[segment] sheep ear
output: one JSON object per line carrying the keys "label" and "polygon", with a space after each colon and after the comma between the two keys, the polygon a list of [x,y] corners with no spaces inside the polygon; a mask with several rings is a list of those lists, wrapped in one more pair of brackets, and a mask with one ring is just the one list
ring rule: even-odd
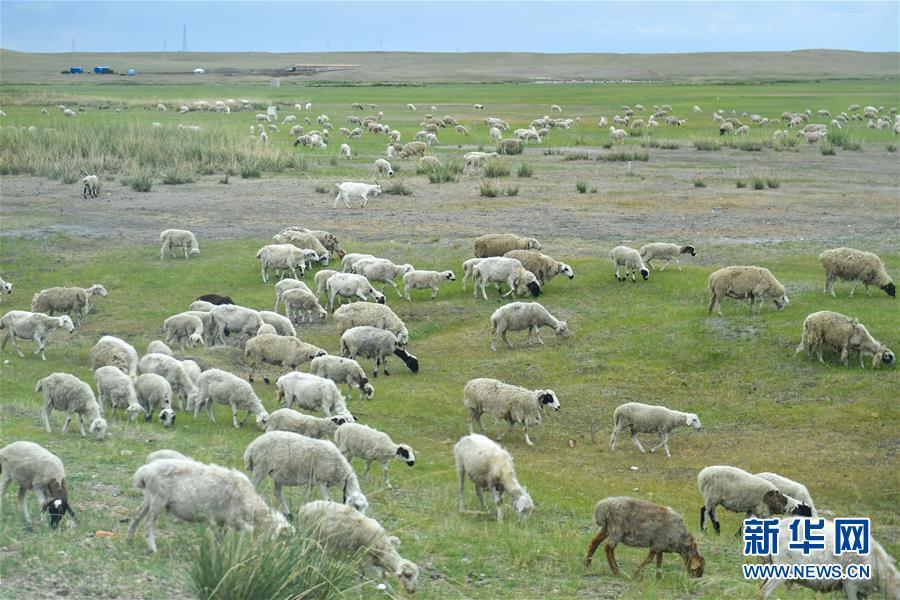
{"label": "sheep ear", "polygon": [[701,565],[701,561],[699,557],[697,556],[693,556],[690,561],[690,567],[693,571],[694,570],[698,569]]}
{"label": "sheep ear", "polygon": [[407,459],[409,458],[409,454],[407,450],[403,447],[399,447],[396,452],[397,455]]}

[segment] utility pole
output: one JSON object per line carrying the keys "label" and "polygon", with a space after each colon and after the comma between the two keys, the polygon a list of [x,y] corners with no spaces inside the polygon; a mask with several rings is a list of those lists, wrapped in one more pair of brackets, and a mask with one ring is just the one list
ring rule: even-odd
{"label": "utility pole", "polygon": [[187,29],[186,25],[183,25],[183,35],[182,52],[187,52]]}
{"label": "utility pole", "polygon": [[76,50],[76,42],[74,36],[71,41],[72,53],[74,54]]}

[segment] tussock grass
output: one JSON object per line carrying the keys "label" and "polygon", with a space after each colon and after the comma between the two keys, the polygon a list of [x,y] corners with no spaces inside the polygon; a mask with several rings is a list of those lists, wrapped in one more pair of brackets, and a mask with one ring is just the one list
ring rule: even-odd
{"label": "tussock grass", "polygon": [[532,177],[534,171],[532,166],[526,162],[522,162],[519,166],[517,170],[517,176],[521,178],[528,178]]}
{"label": "tussock grass", "polygon": [[494,178],[509,176],[511,172],[509,165],[503,159],[492,159],[487,160],[483,168],[483,174],[485,177]]}
{"label": "tussock grass", "polygon": [[479,190],[480,195],[484,197],[495,198],[500,192],[499,185],[496,184],[489,179],[485,178],[486,179],[482,179]]}
{"label": "tussock grass", "polygon": [[564,154],[563,159],[565,161],[592,160],[590,154],[586,152],[572,152]]}
{"label": "tussock grass", "polygon": [[632,161],[645,162],[649,161],[649,153],[645,150],[629,152],[628,151],[621,150],[605,154],[598,155],[596,160],[601,161],[615,162],[618,161],[623,162]]}
{"label": "tussock grass", "polygon": [[717,139],[711,138],[701,138],[693,140],[693,145],[696,150],[701,151],[718,151],[721,147],[721,143]]}
{"label": "tussock grass", "polygon": [[587,192],[587,183],[583,181],[577,181],[575,185],[576,189],[578,193],[583,194]]}

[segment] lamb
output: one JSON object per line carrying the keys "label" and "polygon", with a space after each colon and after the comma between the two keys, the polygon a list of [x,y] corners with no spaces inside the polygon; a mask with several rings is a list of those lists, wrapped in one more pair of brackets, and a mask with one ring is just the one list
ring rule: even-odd
{"label": "lamb", "polygon": [[280,377],[276,382],[277,391],[276,399],[281,402],[283,408],[290,408],[295,403],[301,408],[309,410],[321,410],[326,417],[345,415],[349,415],[345,400],[334,382],[328,379],[311,374],[296,372],[290,372]]}
{"label": "lamb", "polygon": [[416,592],[419,570],[415,563],[403,558],[397,551],[400,542],[395,536],[388,536],[383,527],[375,520],[365,516],[347,506],[328,501],[315,501],[302,505],[298,511],[298,521],[310,524],[309,534],[329,551],[353,555],[362,554],[362,567],[366,575],[375,579],[384,579],[388,573],[399,579],[405,590],[411,594]]}
{"label": "lamb", "polygon": [[288,243],[284,244],[273,244],[267,245],[259,249],[255,256],[260,262],[261,275],[263,283],[269,283],[268,269],[290,271],[295,279],[297,278],[297,269],[300,268],[301,277],[305,271],[306,257],[302,249]]}
{"label": "lamb", "polygon": [[708,512],[717,536],[720,532],[720,525],[716,513],[716,507],[721,504],[726,510],[764,518],[774,514],[791,514],[809,517],[811,513],[810,507],[780,492],[774,484],[740,469],[729,466],[710,466],[701,470],[698,476],[698,486],[704,502],[700,515],[700,529],[705,530],[705,516]]}
{"label": "lamb", "polygon": [[376,290],[365,276],[351,273],[337,273],[328,278],[326,284],[326,288],[329,299],[329,309],[334,311],[334,300],[336,296],[340,296],[344,298],[352,298],[357,297],[364,301],[371,297],[378,303],[383,304],[385,300],[384,294]]}
{"label": "lamb", "polygon": [[795,354],[805,349],[809,357],[815,352],[820,362],[824,363],[822,353],[823,347],[829,347],[840,354],[840,363],[847,365],[850,351],[856,351],[859,357],[860,367],[864,368],[863,355],[872,355],[872,369],[878,368],[882,364],[889,365],[895,362],[895,354],[883,344],[874,339],[865,327],[853,318],[833,311],[820,311],[811,314],[804,320],[802,339],[796,350]]}
{"label": "lamb", "polygon": [[154,373],[164,377],[170,385],[174,396],[178,396],[181,400],[180,405],[182,410],[193,407],[196,396],[197,389],[193,382],[187,374],[181,361],[161,353],[151,353],[143,356],[139,362],[138,369],[141,374]]}
{"label": "lamb", "polygon": [[338,201],[343,201],[346,208],[349,208],[348,198],[352,196],[359,196],[361,200],[360,204],[360,208],[364,208],[367,204],[368,200],[368,193],[377,196],[382,193],[380,185],[376,184],[372,185],[363,183],[349,182],[344,182],[336,185],[338,192],[334,202],[334,208],[337,208]]}
{"label": "lamb", "polygon": [[352,467],[332,441],[315,439],[287,431],[272,431],[260,435],[247,446],[243,456],[245,469],[253,473],[253,484],[257,489],[266,476],[271,476],[282,513],[289,518],[290,512],[284,497],[283,486],[304,486],[308,488],[317,485],[323,498],[329,499],[327,487],[340,486],[343,491],[343,503],[364,514],[368,507],[368,501],[359,486],[358,479]]}
{"label": "lamb", "polygon": [[465,154],[463,158],[464,162],[464,172],[468,172],[471,170],[479,170],[484,167],[484,166],[489,159],[499,157],[498,153],[494,152],[481,152],[473,151]]}
{"label": "lamb", "polygon": [[779,310],[783,309],[789,302],[784,286],[774,277],[768,269],[752,266],[731,266],[713,272],[708,279],[708,285],[711,295],[708,311],[710,315],[715,309],[722,316],[720,303],[723,298],[742,299],[749,299],[751,314],[754,304],[757,299],[771,298]]}
{"label": "lamb", "polygon": [[418,158],[423,156],[427,148],[427,144],[419,141],[412,141],[405,144],[401,149],[399,155],[401,159]]}
{"label": "lamb", "polygon": [[163,354],[170,357],[174,354],[171,349],[167,344],[160,340],[152,340],[148,345],[145,354],[151,354],[156,353]]}
{"label": "lamb", "polygon": [[279,304],[282,304],[282,297],[285,292],[292,289],[301,289],[311,293],[310,288],[303,282],[297,279],[291,278],[284,278],[276,283],[275,287],[276,299],[273,311],[277,313]]}
{"label": "lamb", "polygon": [[171,408],[172,392],[172,387],[166,378],[155,373],[144,373],[137,377],[135,388],[138,401],[143,409],[148,420],[157,407],[161,408],[160,419],[166,428],[171,427],[175,420],[175,411]]}
{"label": "lamb", "polygon": [[326,291],[326,285],[329,278],[338,273],[338,271],[327,269],[322,269],[315,273],[314,279],[316,286],[316,295],[317,299],[322,298],[322,294]]}
{"label": "lamb", "polygon": [[74,518],[75,514],[69,503],[65,469],[59,457],[37,444],[27,441],[16,441],[0,449],[0,502],[10,483],[14,481],[19,485],[18,497],[19,505],[26,522],[31,527],[31,519],[27,508],[26,495],[27,490],[34,490],[42,512],[48,512],[50,516],[50,527],[55,530],[66,513]]}
{"label": "lamb", "polygon": [[756,476],[766,480],[775,485],[777,489],[786,495],[796,499],[810,508],[811,516],[817,518],[817,512],[807,488],[802,484],[777,474],[769,472],[756,473]]}
{"label": "lamb", "polygon": [[[318,356],[322,356],[326,354],[324,350],[302,341],[295,337],[291,337],[275,335],[260,335],[249,340],[246,344],[243,359],[250,369],[248,380],[252,382],[253,373],[261,373],[263,363],[282,367],[286,371],[295,370],[301,363],[305,363]],[[263,373],[264,383],[269,384],[269,377]]]}
{"label": "lamb", "polygon": [[107,335],[102,337],[91,349],[91,369],[95,371],[101,367],[109,365],[117,367],[134,381],[137,377],[138,355],[134,347],[119,338]]}
{"label": "lamb", "polygon": [[374,168],[375,172],[379,175],[385,175],[391,177],[395,174],[391,164],[386,160],[381,158],[377,158],[374,163]]}
{"label": "lamb", "polygon": [[679,272],[683,270],[677,258],[680,254],[689,254],[696,257],[696,252],[694,246],[690,245],[681,245],[669,243],[651,243],[641,246],[639,253],[646,266],[651,267],[651,261],[655,259],[667,261],[659,271],[663,271],[669,262],[674,262],[678,266]]}
{"label": "lamb", "polygon": [[201,300],[198,300],[191,303],[188,310],[191,312],[210,312],[214,307],[215,309],[216,304]]}
{"label": "lamb", "polygon": [[361,424],[349,423],[336,429],[334,436],[335,444],[350,464],[355,456],[365,460],[366,466],[363,477],[367,476],[373,462],[379,461],[382,469],[384,485],[388,490],[392,488],[388,475],[388,467],[391,459],[396,459],[404,462],[411,467],[415,464],[415,457],[412,449],[409,445],[396,443],[386,434]]}
{"label": "lamb", "polygon": [[473,258],[465,261],[462,266],[464,275],[462,281],[462,288],[465,292],[466,288],[466,281],[472,278],[473,276],[474,267],[483,259],[481,258]]}
{"label": "lamb", "polygon": [[514,234],[488,234],[477,238],[474,245],[475,257],[479,258],[492,257],[499,257],[512,250],[536,250],[540,251],[542,247],[538,239],[522,237]]}
{"label": "lamb", "polygon": [[144,411],[138,400],[133,380],[115,366],[102,366],[94,372],[95,383],[98,391],[98,399],[101,411],[105,412],[107,406],[111,406],[113,417],[118,408],[124,408],[129,420],[133,420]]}
{"label": "lamb", "polygon": [[407,352],[394,334],[389,331],[369,326],[357,326],[345,331],[339,339],[342,357],[354,359],[359,355],[375,359],[375,369],[372,377],[377,377],[379,365],[382,365],[385,377],[389,375],[387,368],[387,358],[392,354],[398,356],[414,374],[420,369],[417,357]]}
{"label": "lamb", "polygon": [[558,105],[556,104],[552,104],[550,107],[551,112],[555,111],[558,112],[562,112],[562,108]]}
{"label": "lamb", "polygon": [[371,400],[374,395],[374,388],[370,383],[363,369],[355,360],[329,355],[325,355],[313,359],[310,363],[310,373],[319,377],[330,379],[337,384],[346,384],[349,398],[354,386],[358,389],[361,395]]}
{"label": "lamb", "polygon": [[193,233],[189,231],[180,229],[168,229],[161,232],[159,239],[162,244],[160,251],[160,260],[164,259],[165,250],[169,250],[173,258],[177,257],[173,249],[181,247],[185,258],[189,256],[198,256],[200,252],[197,240]]}
{"label": "lamb", "polygon": [[[260,429],[265,430],[269,420],[269,416],[250,384],[229,372],[214,368],[201,373],[197,383],[196,401],[194,405],[194,418],[198,416],[200,410],[205,404],[210,422],[216,422],[213,413],[213,405],[217,403],[227,405],[231,407],[233,418],[233,426],[237,428],[242,427],[250,415],[254,414],[256,424]],[[237,415],[239,410],[247,411],[244,419],[238,422]]]}
{"label": "lamb", "polygon": [[252,309],[231,304],[219,305],[210,312],[214,321],[218,340],[224,346],[226,342],[225,337],[233,333],[238,334],[239,341],[254,336],[263,322],[258,312]]}
{"label": "lamb", "polygon": [[136,513],[129,527],[126,540],[129,546],[141,521],[147,520],[145,527],[147,544],[152,553],[156,551],[155,534],[155,523],[160,514],[164,511],[181,520],[189,522],[211,521],[220,526],[227,526],[240,531],[254,531],[254,525],[261,525],[270,531],[273,539],[290,526],[282,515],[270,508],[254,489],[246,476],[235,470],[184,459],[158,459],[142,466],[134,473],[133,482],[135,488],[144,490],[144,501]]}
{"label": "lamb", "polygon": [[16,343],[16,339],[33,340],[38,344],[38,348],[33,352],[41,355],[42,360],[46,361],[45,352],[47,334],[51,328],[61,328],[71,334],[74,330],[74,324],[69,316],[52,317],[42,313],[34,313],[26,311],[13,310],[0,317],[0,330],[6,330],[3,340],[0,344],[0,350],[4,349],[8,341],[12,341],[13,348],[20,357],[25,358],[23,354]]}
{"label": "lamb", "polygon": [[601,543],[606,539],[605,552],[613,574],[618,575],[620,571],[613,551],[619,542],[632,547],[649,548],[649,554],[638,566],[632,577],[636,577],[641,569],[656,557],[656,578],[662,578],[662,553],[669,552],[680,554],[691,577],[699,578],[703,575],[705,560],[699,553],[696,542],[687,529],[682,517],[671,508],[628,497],[609,497],[598,502],[594,511],[594,519],[600,530],[590,541],[584,566],[590,566],[594,553]]}
{"label": "lamb", "polygon": [[96,283],[89,288],[73,287],[55,287],[43,290],[35,294],[32,299],[31,311],[35,313],[43,313],[52,315],[56,312],[67,314],[74,312],[75,316],[75,324],[79,323],[81,318],[91,311],[92,307],[91,301],[94,295],[104,297],[109,293],[102,284]]}
{"label": "lamb", "polygon": [[414,270],[414,268],[410,263],[397,265],[386,259],[376,258],[363,259],[355,263],[353,269],[354,273],[365,276],[369,281],[377,281],[382,283],[381,291],[383,292],[385,285],[389,284],[393,286],[401,298],[403,297],[395,281],[398,276],[402,276]]}
{"label": "lamb", "polygon": [[291,244],[305,251],[310,250],[314,252],[304,252],[305,255],[319,261],[323,266],[327,265],[330,258],[330,254],[328,250],[315,233],[307,230],[299,230],[295,228],[289,228],[272,237],[279,244]]}
{"label": "lamb", "polygon": [[204,324],[200,317],[186,313],[180,313],[167,318],[164,322],[163,329],[166,334],[166,343],[171,344],[177,342],[180,346],[183,352],[186,344],[191,347],[204,344],[203,331],[204,333]]}
{"label": "lamb", "polygon": [[339,258],[343,258],[345,253],[338,239],[330,232],[322,230],[315,230],[303,229],[302,232],[313,235],[322,246],[325,249],[330,253],[336,254]]}
{"label": "lamb", "polygon": [[614,142],[618,141],[624,144],[626,137],[628,137],[628,132],[623,129],[616,129],[614,125],[609,127],[610,132],[610,136],[613,141]]}
{"label": "lamb", "polygon": [[479,287],[483,298],[487,300],[485,288],[485,283],[491,282],[499,284],[506,283],[510,289],[503,297],[511,295],[517,298],[517,292],[524,293],[530,292],[533,297],[538,297],[541,292],[541,286],[534,274],[526,270],[518,260],[510,258],[498,257],[490,257],[482,260],[473,267],[473,295],[477,297]]}
{"label": "lamb", "polygon": [[363,325],[375,327],[389,331],[395,335],[400,343],[404,345],[409,342],[409,332],[403,321],[386,305],[367,303],[348,304],[338,308],[333,314],[337,325],[339,334],[342,334],[350,328]]}
{"label": "lamb", "polygon": [[83,196],[86,200],[89,194],[93,198],[97,198],[99,189],[99,178],[95,175],[89,175],[82,178],[83,190]]}
{"label": "lamb", "polygon": [[[259,314],[264,324],[272,327],[277,335],[296,337],[296,331],[290,319],[275,312],[269,311],[259,311]],[[257,335],[259,335],[259,330],[257,330]]]}
{"label": "lamb", "polygon": [[313,417],[288,408],[282,408],[271,413],[266,431],[287,431],[318,439],[330,439],[338,428],[351,420],[351,416],[347,414],[329,417]]}
{"label": "lamb", "polygon": [[14,288],[13,284],[4,280],[0,276],[0,301],[2,301],[2,294],[7,294],[7,295],[11,294]]}
{"label": "lamb", "polygon": [[410,290],[417,289],[431,289],[431,299],[435,298],[439,288],[440,284],[446,281],[456,281],[455,274],[450,270],[440,272],[436,271],[416,270],[407,272],[403,276],[404,290],[403,294],[407,301],[411,301]]}
{"label": "lamb", "polygon": [[538,342],[543,345],[543,341],[540,335],[540,327],[545,326],[553,328],[557,336],[566,337],[571,335],[567,322],[556,319],[541,304],[534,302],[513,302],[497,309],[491,316],[491,327],[493,336],[491,344],[492,351],[496,351],[496,342],[498,338],[503,340],[511,350],[512,346],[506,336],[509,331],[528,330],[527,344],[531,345],[533,336],[537,335]]}
{"label": "lamb", "polygon": [[881,259],[876,254],[845,247],[823,251],[819,256],[819,261],[826,270],[825,293],[829,293],[834,297],[834,282],[837,278],[853,282],[850,294],[851,298],[859,282],[864,285],[867,293],[870,285],[875,286],[885,291],[891,297],[896,297],[896,287],[891,278],[887,273]]}
{"label": "lamb", "polygon": [[610,448],[614,450],[617,436],[623,430],[630,430],[632,440],[641,452],[645,452],[638,438],[637,433],[657,433],[660,437],[660,443],[649,451],[653,453],[661,447],[665,449],[667,457],[671,458],[668,446],[668,437],[670,432],[677,427],[686,426],[699,430],[701,426],[700,420],[696,414],[672,410],[662,406],[655,406],[633,402],[629,402],[620,405],[615,409],[613,417],[614,424],[610,439]]}
{"label": "lamb", "polygon": [[461,438],[454,447],[455,462],[459,485],[459,511],[464,513],[464,483],[467,475],[472,481],[483,510],[487,511],[483,495],[484,490],[490,489],[494,500],[497,520],[502,521],[502,493],[509,493],[517,516],[523,519],[528,517],[533,510],[534,504],[530,496],[517,479],[511,455],[497,443],[480,434],[470,434]]}
{"label": "lamb", "polygon": [[504,257],[518,260],[526,270],[532,273],[536,276],[539,283],[542,286],[561,273],[566,275],[570,280],[574,278],[574,273],[571,267],[567,264],[556,261],[551,257],[534,250],[513,250],[504,254]]}
{"label": "lamb", "polygon": [[464,388],[464,404],[469,411],[468,420],[469,434],[473,433],[473,423],[477,422],[483,435],[484,427],[480,418],[485,412],[498,420],[507,420],[508,428],[496,441],[502,440],[518,423],[523,429],[527,446],[533,446],[528,434],[528,427],[541,425],[544,407],[549,406],[557,412],[561,406],[556,395],[552,390],[532,390],[504,383],[495,379],[479,378],[468,381]]}
{"label": "lamb", "polygon": [[44,402],[42,413],[43,423],[47,432],[52,434],[52,429],[50,425],[50,415],[54,409],[68,412],[67,417],[61,431],[65,433],[75,414],[78,415],[81,435],[85,437],[84,420],[89,422],[89,432],[94,433],[98,440],[103,440],[107,432],[107,422],[102,417],[100,408],[89,385],[76,377],[67,373],[55,372],[41,379],[36,384],[35,393],[43,392]]}
{"label": "lamb", "polygon": [[275,327],[265,322],[256,332],[256,336],[263,335],[271,334],[273,335],[277,335],[277,331],[276,331]]}
{"label": "lamb", "polygon": [[[613,262],[615,269],[615,274],[617,281],[625,282],[630,273],[633,282],[636,282],[635,272],[640,272],[644,280],[648,280],[650,272],[645,265],[639,252],[632,248],[625,246],[616,246],[610,253],[610,257]],[[624,268],[624,274],[620,277],[620,268]]]}
{"label": "lamb", "polygon": [[465,136],[469,136],[468,130],[465,126],[461,125],[456,125],[454,129],[455,129],[456,133],[459,133]]}
{"label": "lamb", "polygon": [[287,316],[289,320],[295,323],[302,323],[308,320],[312,324],[314,312],[323,322],[327,317],[327,312],[319,303],[311,291],[296,288],[285,291],[281,298],[284,303]]}

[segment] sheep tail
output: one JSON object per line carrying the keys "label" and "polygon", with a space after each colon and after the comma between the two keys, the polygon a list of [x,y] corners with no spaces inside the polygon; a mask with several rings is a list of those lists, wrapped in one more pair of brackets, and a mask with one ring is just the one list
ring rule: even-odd
{"label": "sheep tail", "polygon": [[42,388],[44,381],[45,380],[41,379],[37,382],[34,393],[36,394],[40,392]]}

